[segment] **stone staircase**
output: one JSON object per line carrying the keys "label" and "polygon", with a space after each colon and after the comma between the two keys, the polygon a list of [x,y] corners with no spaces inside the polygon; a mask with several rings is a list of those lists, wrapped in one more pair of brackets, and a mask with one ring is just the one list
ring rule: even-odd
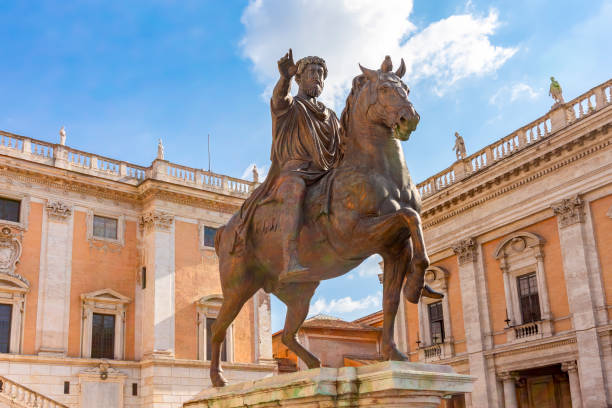
{"label": "stone staircase", "polygon": [[15,382],[5,377],[0,376],[0,408],[8,407],[13,408],[68,408],[67,406],[51,399],[37,392]]}

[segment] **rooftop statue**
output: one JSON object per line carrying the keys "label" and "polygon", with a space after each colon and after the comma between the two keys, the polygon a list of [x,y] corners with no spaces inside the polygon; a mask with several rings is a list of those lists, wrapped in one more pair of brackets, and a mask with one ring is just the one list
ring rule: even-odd
{"label": "rooftop statue", "polygon": [[66,133],[65,128],[66,127],[62,126],[59,132],[60,138],[60,145],[64,146],[66,143]]}
{"label": "rooftop statue", "polygon": [[[219,358],[226,331],[246,301],[260,289],[274,294],[288,306],[282,342],[311,368],[320,367],[320,361],[297,341],[296,334],[307,316],[311,299],[321,280],[333,278],[347,273],[373,254],[380,254],[384,260],[383,297],[384,328],[381,353],[388,360],[409,360],[394,344],[394,323],[404,282],[404,295],[411,303],[418,303],[420,296],[443,297],[424,284],[424,273],[429,264],[424,243],[420,217],[420,196],[408,173],[401,145],[417,127],[419,116],[408,99],[409,89],[401,80],[406,70],[404,60],[394,73],[390,57],[386,57],[380,69],[374,70],[361,67],[361,74],[355,77],[340,120],[318,100],[328,73],[325,61],[318,57],[306,57],[295,63],[290,49],[278,62],[280,77],[271,98],[272,126],[272,164],[265,181],[257,187],[238,213],[216,232],[215,249],[218,255],[223,297],[223,303],[212,329],[210,377],[214,386],[224,386],[226,382],[222,375]],[[294,77],[299,87],[297,95],[290,95],[290,85]]]}
{"label": "rooftop statue", "polygon": [[455,132],[455,143],[453,149],[454,150],[456,154],[457,160],[461,160],[465,158],[466,156],[466,149],[465,144],[463,139],[459,134],[458,132]]}
{"label": "rooftop statue", "polygon": [[157,154],[157,159],[162,160],[164,160],[164,147],[161,139],[158,139]]}
{"label": "rooftop statue", "polygon": [[555,79],[555,78],[551,76],[550,78],[551,82],[549,90],[549,94],[553,99],[555,102],[552,107],[553,108],[554,108],[564,103],[564,100],[562,94],[562,89],[560,85]]}

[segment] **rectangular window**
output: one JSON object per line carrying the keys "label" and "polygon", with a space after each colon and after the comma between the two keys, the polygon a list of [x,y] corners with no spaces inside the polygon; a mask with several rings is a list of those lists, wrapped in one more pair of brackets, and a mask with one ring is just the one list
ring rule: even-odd
{"label": "rectangular window", "polygon": [[[206,358],[209,362],[212,357],[212,346],[211,348],[212,340],[212,326],[216,319],[212,318],[206,318]],[[220,357],[221,361],[227,361],[227,355],[226,344],[225,340],[222,344],[221,353]]]}
{"label": "rectangular window", "polygon": [[93,313],[92,330],[92,343],[91,358],[101,358],[114,359],[115,328],[115,315],[109,315]]}
{"label": "rectangular window", "polygon": [[217,228],[216,228],[205,226],[204,229],[204,246],[209,247],[214,247],[214,242],[217,230]]}
{"label": "rectangular window", "polygon": [[132,383],[132,396],[137,396],[138,394],[138,387],[137,383]]}
{"label": "rectangular window", "polygon": [[429,320],[430,326],[431,339],[432,343],[440,343],[444,342],[444,328],[443,317],[442,302],[432,303],[428,305]]}
{"label": "rectangular window", "polygon": [[117,226],[118,224],[117,219],[105,217],[94,215],[93,222],[93,236],[95,237],[111,239],[117,239]]}
{"label": "rectangular window", "polygon": [[20,208],[21,201],[4,198],[0,198],[0,219],[15,222],[19,222]]}
{"label": "rectangular window", "polygon": [[531,273],[529,274],[520,276],[517,278],[517,282],[522,319],[523,324],[541,320],[539,302],[536,273]]}
{"label": "rectangular window", "polygon": [[12,309],[12,305],[6,304],[0,304],[0,353],[8,353],[10,346],[11,323]]}
{"label": "rectangular window", "polygon": [[64,384],[64,394],[70,394],[70,383],[69,381],[65,381]]}

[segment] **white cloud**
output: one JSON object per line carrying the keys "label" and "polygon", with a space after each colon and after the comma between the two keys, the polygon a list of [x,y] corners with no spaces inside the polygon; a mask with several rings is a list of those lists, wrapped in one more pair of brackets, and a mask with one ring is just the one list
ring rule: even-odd
{"label": "white cloud", "polygon": [[447,87],[466,77],[493,72],[516,52],[517,48],[496,46],[490,43],[490,37],[499,25],[497,12],[491,11],[487,16],[480,16],[469,13],[454,15],[431,24],[419,32],[409,19],[414,4],[408,0],[392,0],[377,2],[362,0],[329,1],[325,0],[251,0],[241,16],[245,31],[241,46],[244,56],[251,60],[258,79],[265,84],[267,98],[278,76],[276,62],[289,48],[293,48],[295,60],[308,55],[317,55],[325,58],[330,71],[322,97],[323,101],[334,106],[337,110],[342,106],[353,77],[359,73],[357,63],[373,68],[379,67],[385,55],[391,55],[397,67],[402,56],[408,65],[406,78],[409,86],[422,79],[433,79],[436,92],[442,95]]}
{"label": "white cloud", "polygon": [[517,83],[511,86],[503,85],[489,100],[490,104],[502,106],[507,103],[511,103],[521,99],[529,99],[534,100],[540,96],[540,91],[535,90],[530,86],[524,83]]}
{"label": "white cloud", "polygon": [[314,315],[322,313],[336,316],[362,310],[375,308],[378,309],[382,307],[382,292],[378,291],[375,295],[369,295],[361,299],[354,300],[349,296],[343,298],[335,299],[328,301],[324,298],[320,298],[310,305],[309,315]]}
{"label": "white cloud", "polygon": [[[246,180],[252,180],[253,178],[253,169],[256,165],[255,163],[250,163],[247,167],[243,172],[241,179]],[[259,182],[263,182],[267,175],[268,170],[268,166],[267,164],[265,165],[257,165],[257,170],[259,175]]]}
{"label": "white cloud", "polygon": [[359,277],[376,276],[382,272],[379,264],[383,259],[378,255],[373,255],[367,259],[354,270],[358,275]]}

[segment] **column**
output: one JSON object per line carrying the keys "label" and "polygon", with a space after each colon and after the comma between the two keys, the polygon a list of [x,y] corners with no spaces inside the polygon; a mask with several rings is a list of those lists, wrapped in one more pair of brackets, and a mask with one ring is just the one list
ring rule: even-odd
{"label": "column", "polygon": [[262,288],[253,296],[254,308],[254,324],[255,362],[274,362],[272,347],[271,324],[271,319],[270,296]]}
{"label": "column", "polygon": [[474,407],[496,406],[495,402],[494,390],[489,390],[488,371],[486,359],[483,353],[485,346],[483,334],[487,329],[483,315],[487,310],[483,310],[482,301],[486,302],[486,298],[481,300],[482,294],[478,286],[478,280],[484,278],[479,270],[477,244],[474,238],[468,238],[459,241],[451,247],[457,256],[459,265],[459,272],[467,350],[469,355],[470,375],[477,377],[471,397],[472,403]]}
{"label": "column", "polygon": [[505,408],[518,408],[518,405],[516,395],[516,381],[519,377],[514,373],[509,372],[505,372],[500,374],[499,378],[503,381],[503,390],[504,396]]}
{"label": "column", "polygon": [[572,408],[582,408],[582,399],[580,386],[580,382],[578,374],[578,369],[576,361],[570,361],[562,363],[562,371],[567,372],[569,378],[571,398],[572,404]]}
{"label": "column", "polygon": [[68,348],[68,338],[71,274],[73,235],[73,223],[72,208],[63,202],[49,200],[46,205],[43,217],[43,225],[40,260],[40,277],[37,313],[37,334],[36,343],[38,354],[61,356],[66,355]]}
{"label": "column", "polygon": [[147,285],[144,296],[143,337],[143,353],[145,357],[160,358],[173,358],[175,347],[175,326],[174,322],[175,310],[175,263],[174,256],[175,250],[174,219],[173,215],[157,210],[147,212],[139,218],[139,223],[144,233],[145,264],[147,271]]}
{"label": "column", "polygon": [[573,326],[576,334],[578,353],[578,360],[580,384],[590,392],[582,396],[584,406],[595,407],[605,407],[607,402],[604,381],[604,370],[602,364],[602,355],[597,332],[595,314],[593,303],[593,296],[589,281],[589,264],[587,258],[587,244],[583,226],[585,218],[583,200],[577,195],[553,204],[552,208],[557,217],[563,266],[566,286]]}

